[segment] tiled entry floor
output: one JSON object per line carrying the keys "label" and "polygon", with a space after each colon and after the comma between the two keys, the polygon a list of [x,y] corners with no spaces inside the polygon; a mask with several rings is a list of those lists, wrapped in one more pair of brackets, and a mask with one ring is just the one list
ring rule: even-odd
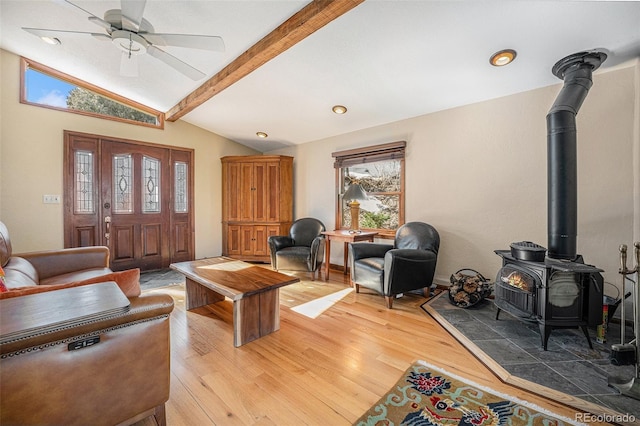
{"label": "tiled entry floor", "polygon": [[140,284],[143,291],[145,290],[183,283],[186,281],[184,275],[171,269],[161,269],[163,270],[148,271],[142,272],[140,278]]}
{"label": "tiled entry floor", "polygon": [[[610,364],[609,355],[611,344],[619,342],[620,338],[619,325],[611,323],[608,331],[606,343],[600,344],[595,341],[595,331],[590,329],[594,350],[590,349],[582,331],[578,329],[554,329],[549,338],[547,351],[543,351],[538,324],[520,321],[503,310],[497,322],[495,318],[497,310],[492,301],[486,300],[471,308],[463,309],[454,306],[449,302],[447,292],[427,302],[429,306],[510,374],[584,400],[610,408],[624,414],[632,414],[640,421],[640,401],[620,394],[614,389],[607,386],[608,376],[619,376],[625,379],[631,379],[635,373],[635,366],[615,366]],[[626,330],[627,341],[632,337],[633,331],[629,326]]]}

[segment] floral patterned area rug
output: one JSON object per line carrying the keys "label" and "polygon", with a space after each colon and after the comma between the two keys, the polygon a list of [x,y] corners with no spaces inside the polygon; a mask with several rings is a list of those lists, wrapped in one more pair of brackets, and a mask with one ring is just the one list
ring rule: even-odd
{"label": "floral patterned area rug", "polygon": [[417,361],[404,374],[392,389],[354,423],[359,426],[406,425],[414,426],[467,425],[479,426],[520,425],[579,425],[584,424],[556,414],[530,403],[481,386],[423,361]]}

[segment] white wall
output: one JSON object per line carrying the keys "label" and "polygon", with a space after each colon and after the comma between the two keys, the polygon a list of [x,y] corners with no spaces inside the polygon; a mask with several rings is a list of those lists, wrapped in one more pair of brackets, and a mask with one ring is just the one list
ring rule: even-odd
{"label": "white wall", "polygon": [[154,129],[27,105],[19,103],[20,77],[19,57],[6,51],[1,51],[0,62],[1,78],[0,89],[0,218],[10,230],[14,252],[63,248],[63,204],[42,204],[42,194],[63,194],[63,131],[68,130],[195,149],[195,214],[196,258],[220,255],[222,246],[221,235],[221,168],[220,157],[227,155],[242,155],[257,154],[254,150],[179,120],[175,123],[165,123],[165,130]]}
{"label": "white wall", "polygon": [[[293,155],[295,159],[295,217],[316,216],[332,229],[335,225],[335,178],[331,153],[335,151],[402,140],[407,140],[406,171],[406,221],[424,221],[436,227],[441,235],[441,248],[436,275],[438,282],[446,283],[450,274],[463,267],[472,267],[493,279],[502,261],[492,250],[507,249],[512,241],[530,240],[547,247],[546,116],[561,87],[560,83],[554,86],[414,118],[275,151],[273,153]],[[618,282],[618,245],[624,243],[631,244],[640,209],[638,205],[639,148],[638,123],[639,107],[638,62],[632,65],[615,71],[595,73],[593,86],[578,115],[578,252],[584,255],[586,261],[605,270],[605,281]],[[332,246],[332,263],[342,264],[342,243]]]}

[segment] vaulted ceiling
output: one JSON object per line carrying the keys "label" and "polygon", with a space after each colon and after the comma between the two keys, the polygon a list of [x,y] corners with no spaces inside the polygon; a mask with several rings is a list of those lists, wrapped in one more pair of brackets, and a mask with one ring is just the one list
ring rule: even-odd
{"label": "vaulted ceiling", "polygon": [[[87,34],[56,33],[61,45],[48,45],[22,27],[98,33],[106,32],[88,17],[104,18],[106,10],[121,9],[121,1],[81,0],[0,0],[0,47],[166,113],[169,120],[178,118],[264,152],[293,144],[299,144],[378,125],[559,83],[550,71],[554,63],[569,54],[592,49],[604,50],[609,56],[598,73],[640,57],[640,1],[438,1],[346,0],[324,1],[272,0],[191,1],[157,0],[124,0],[144,7],[143,16],[158,33],[222,36],[226,50],[220,52],[162,45],[161,49],[202,72],[204,77],[195,81],[150,55],[140,55],[138,78],[120,75],[121,50]],[[514,63],[503,67],[492,67],[488,59],[494,52],[507,48],[518,51]],[[349,111],[341,116],[331,112],[332,105],[345,105]],[[266,132],[270,137],[261,140],[255,132]]]}

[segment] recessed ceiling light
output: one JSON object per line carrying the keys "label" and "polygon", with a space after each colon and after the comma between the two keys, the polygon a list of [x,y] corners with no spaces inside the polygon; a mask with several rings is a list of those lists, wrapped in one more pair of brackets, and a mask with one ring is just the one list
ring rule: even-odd
{"label": "recessed ceiling light", "polygon": [[61,43],[61,42],[58,38],[46,36],[42,36],[41,39],[45,42],[51,45],[60,45]]}
{"label": "recessed ceiling light", "polygon": [[264,132],[257,132],[256,135],[260,138],[267,138],[268,136],[268,134]]}
{"label": "recessed ceiling light", "polygon": [[332,111],[337,114],[344,114],[347,112],[347,108],[344,106],[340,105],[336,105],[332,107]]}
{"label": "recessed ceiling light", "polygon": [[508,49],[504,49],[492,55],[490,59],[490,63],[494,66],[498,67],[506,65],[512,62],[516,58],[517,54],[516,50]]}

